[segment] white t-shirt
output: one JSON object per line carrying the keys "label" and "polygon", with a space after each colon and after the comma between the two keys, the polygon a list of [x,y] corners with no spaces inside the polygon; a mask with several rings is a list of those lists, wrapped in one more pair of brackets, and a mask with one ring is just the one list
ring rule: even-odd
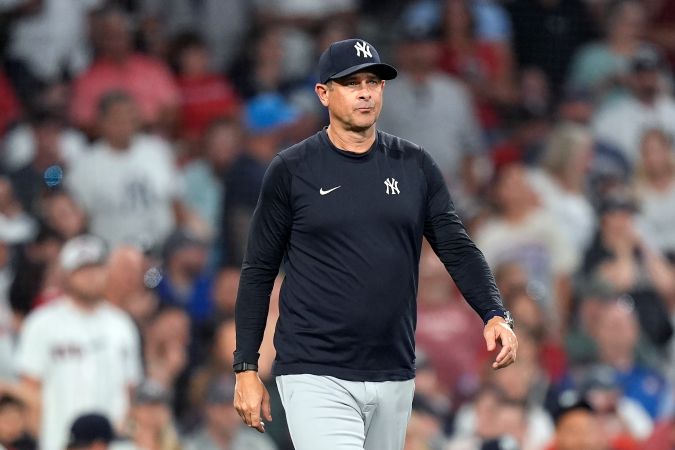
{"label": "white t-shirt", "polygon": [[533,188],[537,193],[545,208],[559,225],[566,238],[573,246],[579,257],[583,254],[589,245],[593,237],[596,222],[593,208],[585,196],[564,190],[552,177],[542,170],[535,169],[528,172],[528,179]]}
{"label": "white t-shirt", "polygon": [[96,412],[104,414],[114,423],[120,423],[126,415],[129,404],[129,386],[137,384],[141,380],[140,341],[138,333],[132,321],[123,311],[105,301],[92,311],[85,311],[79,308],[69,299],[63,298],[54,301],[29,314],[20,335],[15,364],[18,374],[40,380],[42,387],[42,419],[40,441],[40,450],[63,450],[70,425],[81,413]]}
{"label": "white t-shirt", "polygon": [[631,164],[635,164],[640,155],[640,141],[644,132],[651,128],[660,128],[671,136],[675,136],[675,103],[670,97],[662,96],[650,107],[632,97],[617,101],[599,111],[593,119],[592,128],[595,136],[601,141],[616,146]]}
{"label": "white t-shirt", "polygon": [[675,253],[675,183],[673,183],[670,188],[664,191],[658,191],[646,188],[640,190],[640,213],[638,222],[641,229],[650,242],[663,252]]}
{"label": "white t-shirt", "polygon": [[154,246],[161,243],[171,232],[175,225],[172,201],[179,196],[181,182],[175,166],[171,149],[165,141],[157,137],[146,135],[138,135],[133,139],[129,149],[125,151],[114,151],[104,142],[96,142],[90,152],[74,163],[66,177],[66,185],[83,207],[89,216],[92,233],[106,239],[111,246],[126,243]]}

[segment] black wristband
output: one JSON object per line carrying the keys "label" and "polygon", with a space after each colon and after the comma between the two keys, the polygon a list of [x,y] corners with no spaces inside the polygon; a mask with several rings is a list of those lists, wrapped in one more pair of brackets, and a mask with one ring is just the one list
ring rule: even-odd
{"label": "black wristband", "polygon": [[238,373],[246,371],[258,371],[258,366],[259,365],[245,362],[240,362],[242,363],[233,364],[233,368],[235,373]]}

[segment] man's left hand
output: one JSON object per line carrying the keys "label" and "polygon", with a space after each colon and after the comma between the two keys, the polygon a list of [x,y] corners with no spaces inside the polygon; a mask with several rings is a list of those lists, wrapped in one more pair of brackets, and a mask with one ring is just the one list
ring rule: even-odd
{"label": "man's left hand", "polygon": [[501,343],[502,348],[492,365],[493,369],[497,370],[508,366],[515,362],[517,353],[518,343],[516,335],[507,323],[504,318],[498,316],[490,319],[485,326],[484,331],[484,335],[487,345],[487,350],[491,352],[496,348],[497,342]]}

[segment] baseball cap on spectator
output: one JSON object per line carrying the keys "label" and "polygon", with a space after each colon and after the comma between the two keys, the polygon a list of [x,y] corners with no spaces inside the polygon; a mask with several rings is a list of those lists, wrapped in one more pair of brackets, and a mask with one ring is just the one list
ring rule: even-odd
{"label": "baseball cap on spectator", "polygon": [[553,412],[553,417],[556,427],[564,417],[571,412],[579,410],[588,411],[594,414],[594,410],[590,403],[585,399],[576,391],[563,391],[558,398],[558,402],[554,411]]}
{"label": "baseball cap on spectator", "polygon": [[178,251],[188,247],[199,247],[206,248],[209,244],[187,229],[177,229],[168,237],[164,245],[163,252],[163,257],[165,261]]}
{"label": "baseball cap on spectator", "polygon": [[62,269],[69,273],[86,266],[99,265],[105,264],[108,254],[106,244],[102,239],[92,235],[82,235],[71,239],[64,244],[59,256],[59,263]]}
{"label": "baseball cap on spectator", "polygon": [[70,429],[70,433],[67,446],[67,449],[75,449],[83,447],[87,447],[95,442],[100,442],[109,443],[115,439],[113,430],[109,420],[104,415],[93,413],[80,415],[73,423]]}
{"label": "baseball cap on spectator", "polygon": [[273,93],[265,93],[257,96],[247,102],[244,109],[244,120],[246,128],[250,133],[259,134],[272,132],[280,128],[291,124],[298,120],[300,114],[297,109],[286,101],[283,96]]}
{"label": "baseball cap on spectator", "polygon": [[167,389],[157,382],[148,379],[138,385],[135,391],[134,404],[166,404],[170,403],[172,399],[170,394]]}
{"label": "baseball cap on spectator", "polygon": [[663,64],[661,57],[657,51],[652,46],[642,46],[637,52],[630,62],[631,71],[635,73],[637,72],[652,71],[660,70]]}
{"label": "baseball cap on spectator", "polygon": [[234,384],[230,378],[224,377],[219,377],[208,384],[205,400],[207,404],[230,404],[234,398]]}
{"label": "baseball cap on spectator", "polygon": [[361,39],[348,39],[332,43],[320,56],[318,67],[319,77],[319,81],[324,84],[333,79],[341,78],[366,69],[374,73],[384,80],[389,80],[397,77],[397,71],[393,66],[381,62],[379,54],[373,45]]}

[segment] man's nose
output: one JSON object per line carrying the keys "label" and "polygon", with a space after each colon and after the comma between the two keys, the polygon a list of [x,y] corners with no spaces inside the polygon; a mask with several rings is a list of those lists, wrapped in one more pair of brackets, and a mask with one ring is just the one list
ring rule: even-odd
{"label": "man's nose", "polygon": [[359,98],[370,99],[372,95],[372,94],[369,88],[367,81],[365,81],[360,84]]}

